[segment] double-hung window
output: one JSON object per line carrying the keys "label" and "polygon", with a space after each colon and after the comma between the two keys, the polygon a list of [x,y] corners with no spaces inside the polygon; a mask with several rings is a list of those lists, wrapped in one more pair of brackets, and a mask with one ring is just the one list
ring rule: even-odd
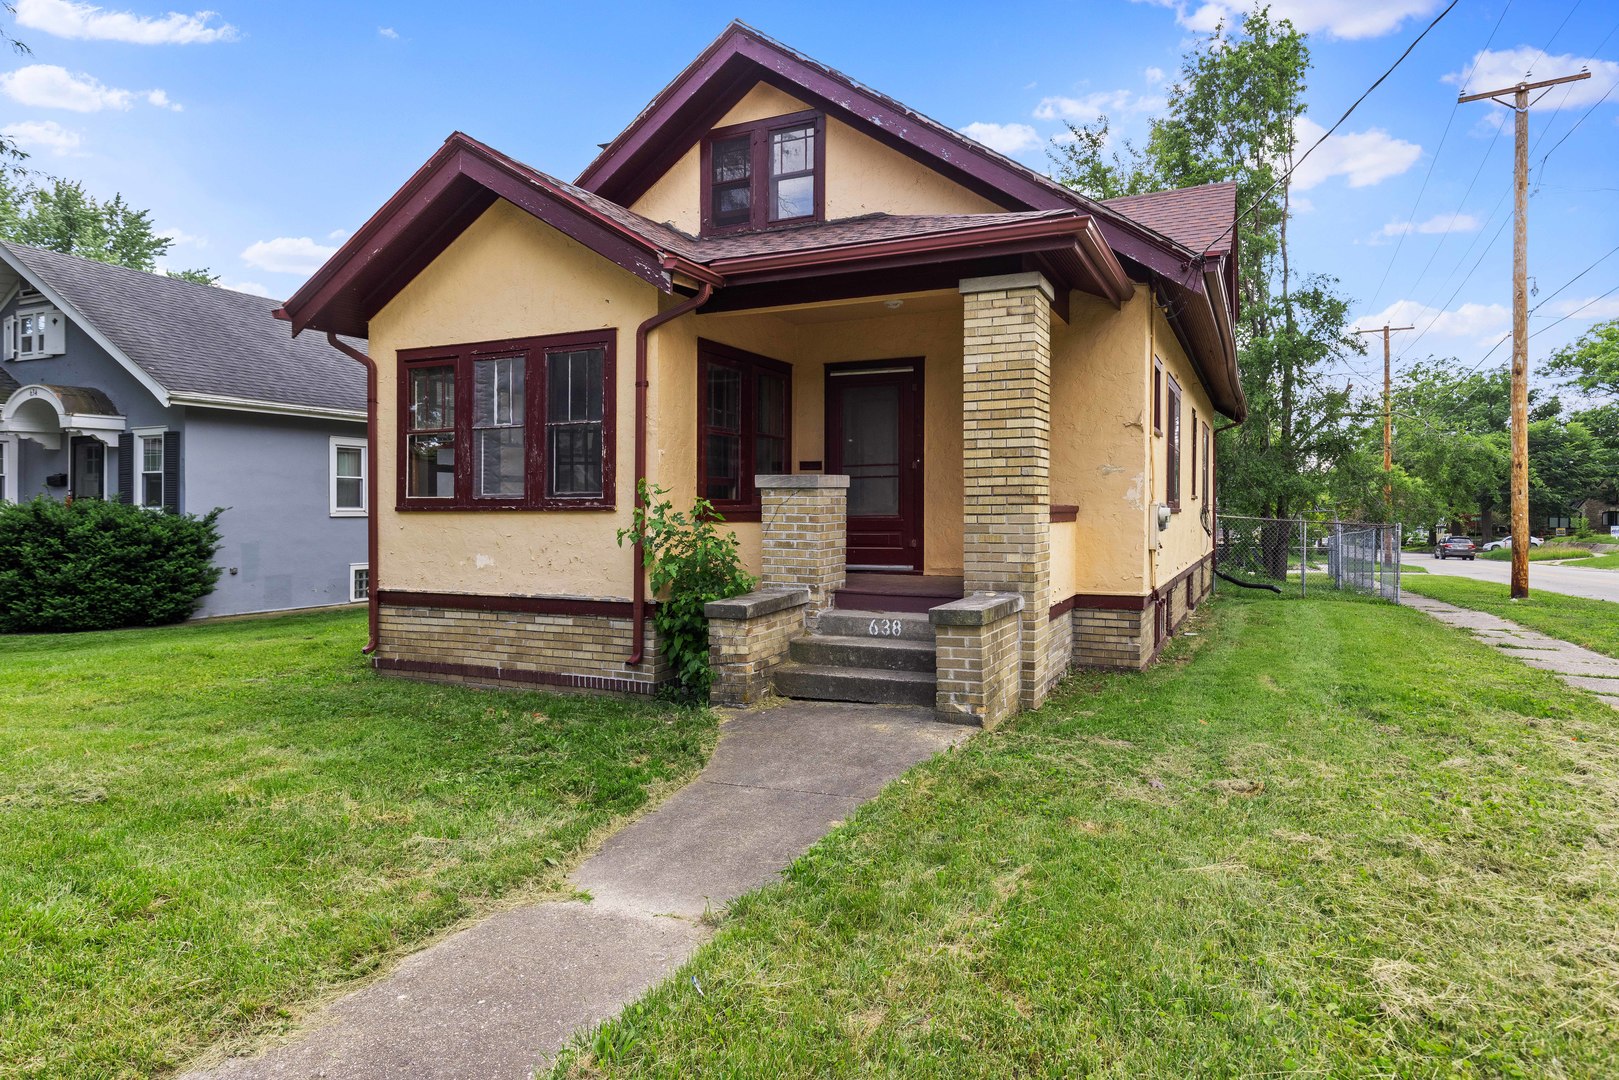
{"label": "double-hung window", "polygon": [[1191,463],[1190,467],[1191,485],[1191,498],[1195,501],[1199,496],[1199,430],[1200,422],[1198,412],[1195,407],[1192,411],[1190,430]]}
{"label": "double-hung window", "polygon": [[1203,462],[1202,466],[1203,498],[1212,510],[1214,499],[1212,487],[1212,444],[1209,424],[1205,421],[1203,425]]}
{"label": "double-hung window", "polygon": [[713,130],[702,144],[702,231],[706,235],[812,220],[824,217],[824,118],[817,112],[804,112]]}
{"label": "double-hung window", "polygon": [[136,437],[136,505],[151,508],[162,508],[164,504],[164,435],[160,433],[151,435],[141,434]]}
{"label": "double-hung window", "polygon": [[365,440],[336,436],[330,438],[329,467],[329,514],[334,517],[363,516],[367,513],[367,457]]}
{"label": "double-hung window", "polygon": [[13,458],[15,444],[7,436],[0,436],[0,502],[7,501],[15,501],[15,493],[13,489],[13,482],[16,465]]}
{"label": "double-hung window", "polygon": [[755,484],[756,475],[787,473],[790,468],[790,367],[777,361],[705,340],[699,342],[699,389],[698,414],[699,493],[729,520],[757,520],[761,504]]}
{"label": "double-hung window", "polygon": [[1166,500],[1172,511],[1179,511],[1181,506],[1182,400],[1182,390],[1175,378],[1165,373],[1167,386],[1166,431],[1166,469],[1167,481]]}
{"label": "double-hung window", "polygon": [[613,506],[614,330],[401,351],[399,414],[399,504],[402,509],[605,509]]}

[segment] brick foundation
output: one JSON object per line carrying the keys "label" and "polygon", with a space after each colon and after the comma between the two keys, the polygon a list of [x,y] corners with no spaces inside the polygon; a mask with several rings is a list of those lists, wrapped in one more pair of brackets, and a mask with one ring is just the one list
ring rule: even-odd
{"label": "brick foundation", "polygon": [[1075,666],[1111,670],[1142,670],[1154,660],[1162,645],[1156,624],[1161,610],[1170,636],[1208,595],[1214,583],[1212,558],[1206,557],[1147,596],[1091,596],[1074,598],[1071,616],[1072,661]]}
{"label": "brick foundation", "polygon": [[931,609],[929,616],[935,631],[936,665],[936,711],[939,718],[948,722],[977,724],[989,730],[1020,710],[1022,655],[1021,640],[1023,597],[1016,593],[980,593]]}

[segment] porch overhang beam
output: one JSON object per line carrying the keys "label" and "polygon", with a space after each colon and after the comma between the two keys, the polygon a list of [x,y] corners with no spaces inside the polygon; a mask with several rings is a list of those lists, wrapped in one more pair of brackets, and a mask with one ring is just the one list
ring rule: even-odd
{"label": "porch overhang beam", "polygon": [[[127,430],[126,418],[110,408],[110,402],[90,400],[88,396],[97,393],[78,387],[59,387],[42,384],[32,384],[18,388],[0,407],[0,434],[8,434],[32,441],[50,450],[60,449],[63,435],[93,437],[109,446],[116,446],[119,436]],[[29,418],[43,406],[54,416],[53,426],[45,427]],[[87,411],[84,404],[106,411]]]}

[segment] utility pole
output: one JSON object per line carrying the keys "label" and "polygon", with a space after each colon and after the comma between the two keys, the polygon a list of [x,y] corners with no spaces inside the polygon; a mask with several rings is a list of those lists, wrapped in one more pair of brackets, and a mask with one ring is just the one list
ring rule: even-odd
{"label": "utility pole", "polygon": [[[1513,312],[1513,355],[1511,375],[1511,513],[1512,553],[1511,598],[1527,598],[1530,542],[1528,496],[1528,351],[1527,246],[1528,111],[1530,107],[1529,92],[1536,90],[1548,91],[1551,87],[1590,78],[1589,70],[1577,74],[1473,94],[1459,96],[1457,104],[1489,99],[1515,110],[1515,211]],[[1503,94],[1513,94],[1511,103],[1500,98]]]}
{"label": "utility pole", "polygon": [[1392,460],[1392,420],[1390,336],[1392,332],[1412,330],[1415,326],[1392,327],[1386,324],[1381,328],[1372,328],[1355,331],[1355,334],[1382,333],[1384,348],[1384,386],[1383,393],[1384,415],[1384,471],[1385,477],[1384,492],[1385,504],[1392,519],[1392,491],[1391,482]]}

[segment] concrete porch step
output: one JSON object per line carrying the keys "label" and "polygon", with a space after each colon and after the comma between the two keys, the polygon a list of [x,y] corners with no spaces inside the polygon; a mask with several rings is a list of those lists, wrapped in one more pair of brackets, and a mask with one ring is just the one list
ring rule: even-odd
{"label": "concrete porch step", "polygon": [[789,661],[775,670],[774,683],[777,694],[788,698],[878,704],[933,706],[936,700],[936,682],[933,672],[857,669]]}
{"label": "concrete porch step", "polygon": [[857,638],[868,640],[900,640],[932,643],[935,639],[934,630],[926,612],[850,610],[826,610],[817,617],[816,635]]}
{"label": "concrete porch step", "polygon": [[934,642],[887,637],[845,636],[819,634],[796,638],[789,643],[789,660],[804,664],[853,669],[870,669],[882,671],[934,672],[936,660]]}

